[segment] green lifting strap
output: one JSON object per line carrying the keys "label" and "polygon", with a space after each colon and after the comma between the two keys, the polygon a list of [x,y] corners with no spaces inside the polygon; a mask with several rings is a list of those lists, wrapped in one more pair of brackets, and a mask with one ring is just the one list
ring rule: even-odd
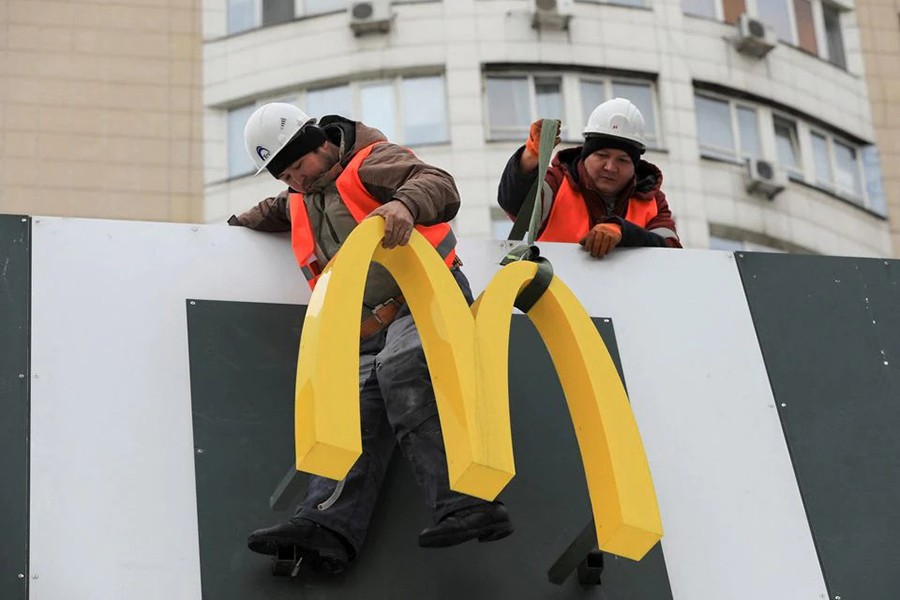
{"label": "green lifting strap", "polygon": [[534,278],[519,294],[515,302],[515,307],[526,313],[532,308],[550,284],[553,277],[553,268],[548,260],[540,256],[539,248],[534,243],[540,225],[542,212],[541,199],[543,184],[550,161],[555,139],[558,133],[559,123],[556,119],[542,119],[537,176],[533,185],[521,207],[507,240],[522,240],[525,234],[525,243],[512,248],[499,263],[503,265],[522,260],[537,262],[539,266]]}
{"label": "green lifting strap", "polygon": [[538,268],[533,279],[520,291],[515,300],[514,306],[524,313],[530,311],[550,285],[554,275],[553,267],[549,261],[543,257],[536,257],[532,260],[538,264]]}
{"label": "green lifting strap", "polygon": [[[555,119],[542,119],[541,134],[538,152],[538,170],[536,179],[520,209],[507,240],[522,240],[526,233],[525,241],[527,246],[532,246],[535,240],[540,223],[541,207],[540,199],[546,174],[550,161],[555,140],[558,134],[559,122]],[[512,258],[500,264],[506,264],[523,258]],[[518,253],[519,257],[525,254],[524,249]],[[512,254],[522,246],[519,246],[509,253]]]}

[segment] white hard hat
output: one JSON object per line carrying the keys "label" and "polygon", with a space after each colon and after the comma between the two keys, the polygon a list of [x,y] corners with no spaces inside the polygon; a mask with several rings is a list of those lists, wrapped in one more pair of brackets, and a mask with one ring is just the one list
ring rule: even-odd
{"label": "white hard hat", "polygon": [[638,108],[631,102],[624,98],[614,98],[597,106],[590,115],[583,133],[586,139],[592,136],[602,136],[622,139],[635,145],[642,154],[646,147],[644,136],[644,119]]}
{"label": "white hard hat", "polygon": [[262,172],[303,126],[315,121],[299,108],[291,104],[278,102],[272,102],[259,107],[248,119],[244,132],[246,149],[258,169],[256,174]]}

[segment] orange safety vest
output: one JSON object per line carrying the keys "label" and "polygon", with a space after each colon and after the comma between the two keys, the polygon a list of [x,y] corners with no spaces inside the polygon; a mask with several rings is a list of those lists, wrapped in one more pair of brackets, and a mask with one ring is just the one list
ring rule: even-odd
{"label": "orange safety vest", "polygon": [[[292,226],[291,239],[295,257],[310,287],[314,288],[323,267],[318,264],[315,253],[315,240],[302,193],[294,192],[289,195],[289,203]],[[382,204],[367,191],[359,176],[359,168],[377,144],[385,142],[375,142],[356,153],[335,182],[339,195],[358,224],[361,221]],[[414,228],[423,235],[439,253],[448,267],[452,267],[456,257],[456,238],[448,223],[441,223],[431,226],[418,226]]]}
{"label": "orange safety vest", "polygon": [[[541,234],[537,239],[541,241],[556,242],[579,242],[590,230],[591,226],[590,215],[583,196],[570,185],[568,178],[564,178],[554,198],[553,203],[546,226]],[[658,213],[658,208],[655,199],[644,200],[633,197],[629,199],[625,220],[644,228]]]}

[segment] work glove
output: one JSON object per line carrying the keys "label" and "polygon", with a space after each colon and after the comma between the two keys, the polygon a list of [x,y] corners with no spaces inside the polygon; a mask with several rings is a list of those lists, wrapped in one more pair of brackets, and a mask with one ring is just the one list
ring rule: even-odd
{"label": "work glove", "polygon": [[622,229],[620,225],[616,223],[609,222],[597,224],[593,227],[583,239],[579,242],[584,250],[590,252],[591,256],[595,258],[601,258],[613,250],[622,239]]}
{"label": "work glove", "polygon": [[[532,153],[535,158],[537,158],[539,154],[539,148],[541,135],[542,123],[543,120],[537,120],[531,124],[530,129],[529,136],[525,144],[525,151]],[[559,128],[561,125],[561,120],[555,120],[557,123],[557,134],[552,147],[556,147],[561,141],[559,133]]]}

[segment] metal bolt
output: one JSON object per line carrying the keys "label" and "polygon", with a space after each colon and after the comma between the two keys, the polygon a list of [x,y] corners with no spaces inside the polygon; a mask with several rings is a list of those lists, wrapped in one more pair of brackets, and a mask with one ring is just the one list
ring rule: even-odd
{"label": "metal bolt", "polygon": [[199,231],[198,230],[198,227],[192,227],[192,231],[195,232]]}
{"label": "metal bolt", "polygon": [[782,407],[786,407],[786,403],[781,403],[780,406]]}
{"label": "metal bolt", "polygon": [[890,365],[888,364],[890,363],[886,360],[882,363],[886,366]]}
{"label": "metal bolt", "polygon": [[836,595],[835,598],[835,600],[841,600],[841,596],[840,595]]}
{"label": "metal bolt", "polygon": [[36,223],[40,223],[41,222],[40,219],[34,219],[35,224]]}
{"label": "metal bolt", "polygon": [[[19,572],[18,577],[19,579],[23,579],[25,577],[24,574],[20,573]],[[23,220],[24,222],[24,219]]]}
{"label": "metal bolt", "polygon": [[27,218],[22,218],[21,221],[23,222],[27,222]]}
{"label": "metal bolt", "polygon": [[40,378],[39,377],[39,375],[38,374],[34,374],[33,378],[34,377],[36,379]]}
{"label": "metal bolt", "polygon": [[603,322],[608,323],[610,322],[610,319],[606,318],[605,319],[604,317]]}
{"label": "metal bolt", "polygon": [[190,303],[189,304],[193,306],[194,305],[196,305],[196,302],[194,301],[190,301]]}
{"label": "metal bolt", "polygon": [[197,454],[203,454],[204,452],[205,451],[201,448],[199,448],[196,450]]}
{"label": "metal bolt", "polygon": [[744,257],[743,253],[738,253],[737,255],[738,257],[742,258]]}
{"label": "metal bolt", "polygon": [[39,577],[39,575],[37,574],[33,574],[32,577],[33,580],[37,580]]}
{"label": "metal bolt", "polygon": [[21,379],[25,378],[25,374],[20,373],[20,374],[17,376]]}

